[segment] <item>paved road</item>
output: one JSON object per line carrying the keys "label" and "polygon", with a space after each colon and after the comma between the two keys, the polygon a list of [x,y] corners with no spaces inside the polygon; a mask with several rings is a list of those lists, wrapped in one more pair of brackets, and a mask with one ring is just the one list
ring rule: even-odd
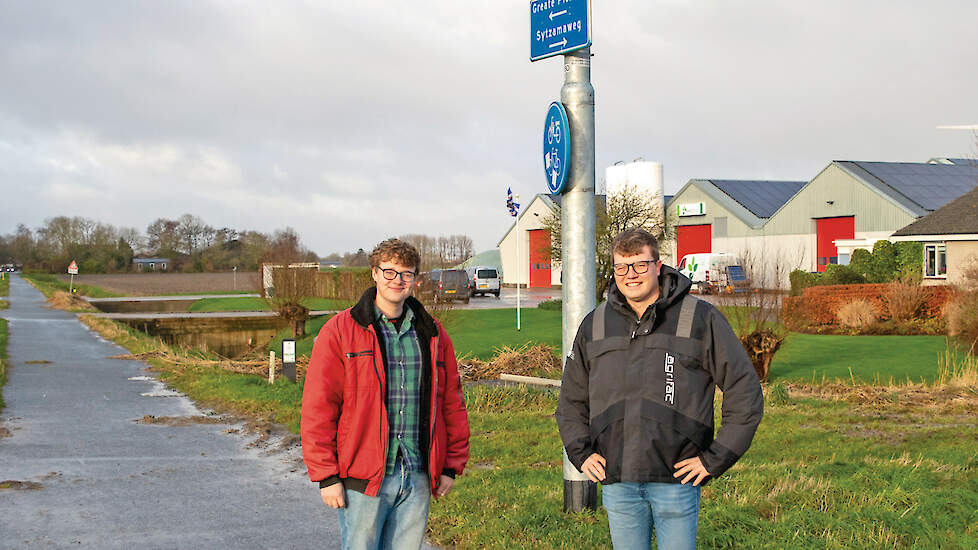
{"label": "paved road", "polygon": [[321,504],[316,488],[308,481],[296,447],[277,451],[249,446],[256,437],[229,433],[243,426],[225,423],[172,426],[135,423],[143,415],[186,417],[202,415],[193,403],[147,376],[145,363],[106,359],[124,351],[87,330],[70,313],[42,308],[43,296],[18,277],[11,281],[10,309],[0,312],[9,322],[9,371],[0,421],[10,432],[10,437],[0,437],[0,479],[33,484],[33,489],[0,489],[0,547],[5,548],[339,548],[336,515]]}

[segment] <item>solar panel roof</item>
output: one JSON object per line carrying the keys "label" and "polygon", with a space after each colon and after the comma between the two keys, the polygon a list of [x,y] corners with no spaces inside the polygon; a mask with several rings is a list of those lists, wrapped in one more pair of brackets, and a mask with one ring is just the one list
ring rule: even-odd
{"label": "solar panel roof", "polygon": [[933,211],[973,189],[978,183],[978,166],[970,164],[939,164],[917,163],[875,162],[849,162],[857,166],[878,180],[879,186],[884,191],[895,191],[926,210]]}
{"label": "solar panel roof", "polygon": [[808,183],[804,181],[769,181],[747,180],[707,180],[759,218],[769,218],[803,187]]}

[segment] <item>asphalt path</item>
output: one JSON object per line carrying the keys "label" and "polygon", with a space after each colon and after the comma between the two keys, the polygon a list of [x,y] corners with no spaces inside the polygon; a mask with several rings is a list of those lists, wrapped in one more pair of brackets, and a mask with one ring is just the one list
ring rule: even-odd
{"label": "asphalt path", "polygon": [[143,362],[107,359],[126,351],[85,328],[70,313],[43,308],[43,296],[16,276],[10,285],[10,308],[0,313],[10,324],[8,381],[2,392],[7,405],[0,415],[0,425],[10,432],[8,437],[0,436],[0,488],[0,504],[0,547],[5,548],[295,548],[339,548],[339,530],[335,512],[321,504],[316,487],[307,480],[299,448],[286,439],[262,443],[241,424],[222,419],[210,424],[167,425],[135,423],[146,414],[158,417],[196,417],[207,415],[186,398],[155,381]]}

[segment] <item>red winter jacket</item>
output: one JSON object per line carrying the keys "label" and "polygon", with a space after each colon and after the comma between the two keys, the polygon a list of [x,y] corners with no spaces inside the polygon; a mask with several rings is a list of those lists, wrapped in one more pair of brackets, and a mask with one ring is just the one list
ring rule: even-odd
{"label": "red winter jacket", "polygon": [[[373,308],[377,288],[370,288],[357,305],[334,316],[322,328],[316,340],[304,384],[301,414],[301,433],[303,456],[310,479],[326,486],[341,480],[345,487],[375,497],[383,481],[388,443],[386,400],[385,347],[379,338]],[[452,477],[462,472],[469,456],[469,430],[466,410],[452,343],[442,326],[425,311],[420,302],[410,296],[404,306],[412,308],[423,361],[420,445],[433,491],[443,473]]]}

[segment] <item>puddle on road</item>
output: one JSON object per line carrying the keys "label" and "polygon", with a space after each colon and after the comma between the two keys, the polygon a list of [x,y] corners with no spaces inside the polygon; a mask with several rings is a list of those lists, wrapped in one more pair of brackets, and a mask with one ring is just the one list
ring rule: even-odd
{"label": "puddle on road", "polygon": [[186,426],[200,424],[218,424],[227,422],[224,418],[209,416],[163,416],[159,417],[147,414],[141,418],[134,420],[135,423],[144,424],[149,424],[175,426]]}
{"label": "puddle on road", "polygon": [[148,392],[141,393],[140,395],[144,397],[183,397],[182,393],[166,388],[161,388],[156,390]]}

